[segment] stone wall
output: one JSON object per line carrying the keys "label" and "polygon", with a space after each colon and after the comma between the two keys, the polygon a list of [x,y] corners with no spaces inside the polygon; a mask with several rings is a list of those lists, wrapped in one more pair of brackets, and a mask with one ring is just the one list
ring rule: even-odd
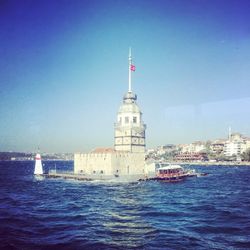
{"label": "stone wall", "polygon": [[89,154],[76,153],[74,156],[74,173],[80,173],[88,175],[98,174],[109,175],[131,175],[144,174],[145,160],[145,153],[117,152],[113,153],[87,153]]}

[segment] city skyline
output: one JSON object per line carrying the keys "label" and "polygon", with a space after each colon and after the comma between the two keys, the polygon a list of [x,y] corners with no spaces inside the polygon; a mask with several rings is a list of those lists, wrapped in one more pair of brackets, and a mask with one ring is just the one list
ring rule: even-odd
{"label": "city skyline", "polygon": [[118,109],[122,102],[122,98],[128,89],[128,47],[132,47],[133,62],[137,68],[132,77],[132,91],[138,95],[138,103],[143,113],[143,120],[147,124],[146,137],[147,149],[170,143],[176,144],[225,138],[228,133],[228,127],[232,126],[232,131],[250,136],[250,84],[250,19],[249,15],[250,5],[249,1],[200,1],[196,0],[186,1],[49,1],[28,1],[4,1],[0,6],[2,26],[0,36],[0,151],[34,151],[39,147],[44,152],[65,152],[88,151],[97,147],[108,146],[112,147],[114,143],[114,125]]}

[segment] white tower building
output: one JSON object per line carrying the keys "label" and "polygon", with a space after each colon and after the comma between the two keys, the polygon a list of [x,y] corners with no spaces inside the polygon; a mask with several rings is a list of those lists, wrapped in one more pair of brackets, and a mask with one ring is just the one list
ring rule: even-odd
{"label": "white tower building", "polygon": [[35,162],[35,167],[34,174],[37,175],[42,175],[43,173],[43,171],[41,159],[41,155],[38,153],[37,155],[36,153]]}
{"label": "white tower building", "polygon": [[114,148],[98,148],[88,153],[76,153],[74,156],[74,172],[77,174],[83,174],[91,179],[102,179],[133,180],[138,180],[145,177],[145,131],[146,127],[142,120],[142,114],[136,102],[137,96],[131,92],[131,75],[132,71],[135,71],[135,66],[132,64],[131,49],[129,55],[129,77],[128,92],[124,95],[122,104],[119,109],[117,116],[117,121],[115,124],[114,133],[115,135]]}
{"label": "white tower building", "polygon": [[123,99],[123,103],[120,107],[117,116],[117,121],[115,124],[115,150],[120,151],[127,151],[137,153],[141,152],[145,152],[145,132],[146,126],[142,120],[142,113],[136,102],[137,96],[132,92],[131,83],[131,71],[135,71],[135,67],[132,63],[131,48],[129,54],[129,81],[128,92],[124,95]]}

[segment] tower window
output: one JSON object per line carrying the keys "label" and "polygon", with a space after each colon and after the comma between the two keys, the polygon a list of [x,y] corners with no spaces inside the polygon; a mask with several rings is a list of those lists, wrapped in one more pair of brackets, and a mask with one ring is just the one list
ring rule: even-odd
{"label": "tower window", "polygon": [[125,122],[126,124],[129,123],[129,117],[125,117]]}
{"label": "tower window", "polygon": [[137,117],[133,117],[133,123],[137,123]]}

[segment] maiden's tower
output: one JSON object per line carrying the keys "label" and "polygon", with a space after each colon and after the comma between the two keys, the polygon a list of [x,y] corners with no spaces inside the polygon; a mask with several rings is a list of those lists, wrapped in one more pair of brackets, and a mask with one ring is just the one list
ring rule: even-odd
{"label": "maiden's tower", "polygon": [[74,172],[77,174],[82,174],[92,179],[119,179],[136,180],[144,177],[145,159],[145,132],[146,126],[142,119],[142,113],[137,104],[137,96],[132,92],[131,83],[132,72],[135,71],[135,67],[132,63],[131,49],[129,55],[129,76],[128,91],[123,98],[123,102],[118,111],[114,129],[114,148],[98,148],[88,153],[76,153],[74,156]]}

